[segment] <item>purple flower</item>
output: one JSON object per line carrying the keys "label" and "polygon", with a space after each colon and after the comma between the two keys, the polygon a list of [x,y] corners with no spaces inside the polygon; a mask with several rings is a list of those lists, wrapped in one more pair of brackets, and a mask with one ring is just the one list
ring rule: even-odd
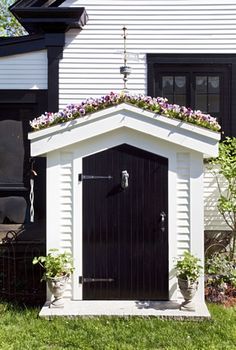
{"label": "purple flower", "polygon": [[187,121],[216,131],[220,131],[220,127],[216,119],[208,114],[205,114],[198,110],[194,111],[190,108],[189,108],[175,104],[169,104],[167,99],[163,97],[158,97],[154,98],[140,94],[132,94],[123,92],[119,94],[112,92],[99,98],[89,98],[77,104],[72,103],[66,106],[63,110],[56,113],[52,113],[46,112],[37,118],[33,119],[30,124],[33,129],[37,130],[71,119],[84,116],[84,115],[92,113],[107,107],[117,105],[115,104],[126,102],[144,109],[153,111],[157,110],[159,114],[169,117]]}

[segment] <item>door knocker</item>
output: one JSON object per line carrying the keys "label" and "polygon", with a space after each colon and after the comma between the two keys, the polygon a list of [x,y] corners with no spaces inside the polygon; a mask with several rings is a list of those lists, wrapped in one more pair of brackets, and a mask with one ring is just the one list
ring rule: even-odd
{"label": "door knocker", "polygon": [[124,189],[128,187],[128,183],[129,175],[127,171],[128,170],[123,170],[121,174],[121,187]]}

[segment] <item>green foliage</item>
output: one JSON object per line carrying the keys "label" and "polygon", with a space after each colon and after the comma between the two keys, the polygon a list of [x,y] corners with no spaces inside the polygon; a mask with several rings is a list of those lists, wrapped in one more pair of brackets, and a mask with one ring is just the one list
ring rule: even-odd
{"label": "green foliage", "polygon": [[229,283],[234,287],[236,287],[236,261],[231,260],[227,255],[219,253],[214,253],[211,257],[206,259],[205,264],[205,273],[208,275],[212,275],[211,279],[214,279],[215,283],[220,284],[225,283]]}
{"label": "green foliage", "polygon": [[26,35],[27,33],[17,20],[10,12],[8,9],[10,5],[11,5],[16,1],[14,0],[1,0],[0,3],[0,36],[17,36]]}
{"label": "green foliage", "polygon": [[232,308],[227,309],[218,305],[208,305],[213,319],[210,321],[206,320],[200,322],[172,320],[166,320],[153,317],[148,318],[132,317],[124,317],[64,318],[58,317],[47,320],[38,317],[39,309],[20,309],[15,307],[10,304],[0,304],[0,346],[1,350],[105,350],[177,350],[181,349],[194,350],[236,350],[236,310]]}
{"label": "green foliage", "polygon": [[[212,168],[212,173],[216,178],[219,190],[218,209],[224,219],[226,223],[232,231],[232,238],[230,248],[230,258],[232,259],[236,251],[236,138],[231,138],[227,137],[224,141],[220,143],[219,150],[219,156],[216,158],[211,160],[210,164],[218,167]],[[222,186],[219,180],[219,176],[223,176],[226,182],[226,189],[222,187]]]}
{"label": "green foliage", "polygon": [[186,251],[185,250],[183,258],[177,261],[176,265],[177,275],[180,278],[184,280],[189,280],[193,282],[197,280],[199,278],[202,267],[199,263],[201,259],[199,259],[190,253]]}
{"label": "green foliage", "polygon": [[39,263],[45,270],[45,271],[43,275],[42,280],[47,280],[48,278],[59,277],[67,275],[69,275],[74,272],[72,255],[66,252],[62,253],[59,253],[57,249],[51,249],[48,254],[49,255],[45,256],[34,257],[32,263],[35,264]]}

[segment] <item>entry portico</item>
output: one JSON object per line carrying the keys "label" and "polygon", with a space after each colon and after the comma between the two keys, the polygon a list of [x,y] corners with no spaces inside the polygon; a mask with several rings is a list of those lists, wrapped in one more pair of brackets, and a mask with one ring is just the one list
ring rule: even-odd
{"label": "entry portico", "polygon": [[[183,254],[184,250],[189,250],[204,262],[203,211],[203,156],[217,157],[219,134],[192,124],[158,115],[124,103],[75,120],[31,133],[28,137],[31,141],[31,156],[47,156],[47,249],[56,248],[69,251],[73,254],[75,270],[65,296],[71,301],[88,299],[99,300],[168,300],[172,302],[178,298],[177,283],[174,271],[175,259]],[[204,289],[202,276],[197,296],[198,302],[204,304]],[[128,171],[128,188],[121,188],[122,171]]]}

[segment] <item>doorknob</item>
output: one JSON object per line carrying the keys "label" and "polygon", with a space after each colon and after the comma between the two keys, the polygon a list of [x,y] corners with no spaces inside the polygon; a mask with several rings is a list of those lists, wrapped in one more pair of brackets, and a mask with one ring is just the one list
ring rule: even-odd
{"label": "doorknob", "polygon": [[121,187],[124,189],[128,187],[128,183],[129,175],[127,171],[128,170],[123,170],[121,174]]}

